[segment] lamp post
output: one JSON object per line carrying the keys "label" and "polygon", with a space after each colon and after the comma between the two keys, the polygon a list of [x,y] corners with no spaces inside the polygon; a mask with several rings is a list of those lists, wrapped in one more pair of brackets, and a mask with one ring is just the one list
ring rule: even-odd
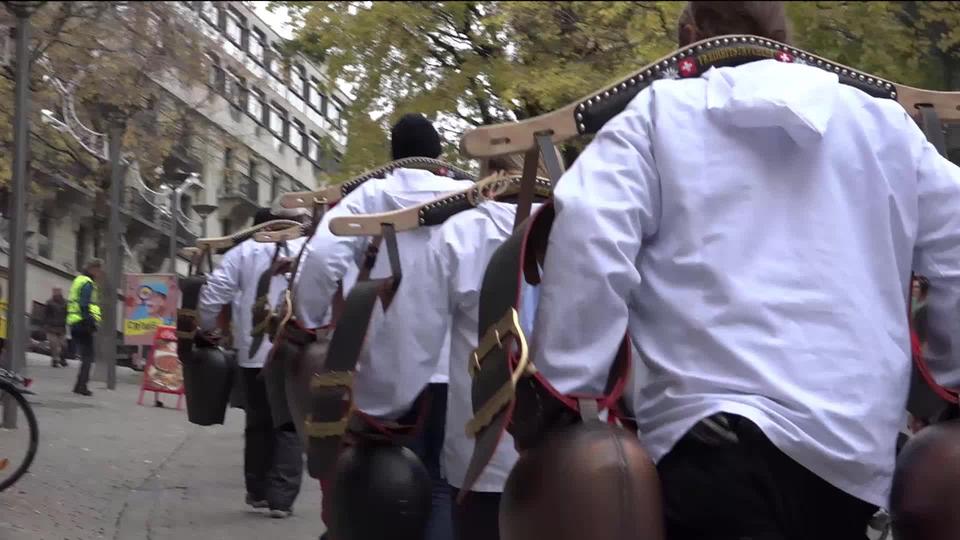
{"label": "lamp post", "polygon": [[207,217],[217,209],[217,205],[205,204],[194,204],[192,208],[201,218],[201,235],[205,238],[207,235]]}
{"label": "lamp post", "polygon": [[180,199],[183,192],[191,186],[202,185],[200,181],[198,173],[186,173],[178,170],[170,176],[173,181],[180,181],[180,185],[171,190],[171,228],[169,248],[170,266],[170,273],[176,276],[177,274],[176,262],[177,258],[177,236],[179,221],[178,216],[180,213]]}
{"label": "lamp post", "polygon": [[[10,206],[8,213],[11,222],[9,243],[8,312],[7,316],[8,324],[7,347],[5,365],[15,371],[22,370],[25,366],[27,328],[25,315],[26,303],[26,233],[26,192],[27,172],[30,62],[29,57],[30,24],[29,18],[43,2],[4,2],[7,9],[16,17],[14,131],[14,156]],[[3,428],[14,429],[17,425],[17,408],[9,393],[5,393],[3,412]]]}

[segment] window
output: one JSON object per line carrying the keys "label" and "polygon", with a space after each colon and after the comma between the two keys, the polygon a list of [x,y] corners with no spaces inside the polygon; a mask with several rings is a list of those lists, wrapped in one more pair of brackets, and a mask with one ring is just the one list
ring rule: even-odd
{"label": "window", "polygon": [[327,118],[331,123],[335,127],[339,128],[341,124],[341,107],[337,101],[333,100],[329,100],[327,103],[327,109],[326,114]]}
{"label": "window", "polygon": [[242,35],[244,26],[244,22],[241,16],[231,9],[227,9],[225,16],[225,30],[227,38],[236,45],[240,46],[242,42]]}
{"label": "window", "polygon": [[320,90],[320,85],[316,78],[311,78],[309,84],[309,93],[308,100],[311,107],[318,111],[322,111],[323,101],[323,95]]}
{"label": "window", "polygon": [[275,135],[281,139],[284,139],[284,126],[286,114],[284,110],[275,104],[271,104],[270,109],[269,128]]}
{"label": "window", "polygon": [[51,219],[49,215],[43,214],[38,217],[38,254],[42,257],[49,259],[52,259],[52,234]]}
{"label": "window", "polygon": [[290,77],[290,87],[297,96],[304,97],[304,93],[306,76],[303,66],[299,65],[294,65],[291,70]]}
{"label": "window", "polygon": [[263,32],[256,28],[252,28],[250,34],[248,49],[250,56],[254,58],[258,63],[262,64],[264,60],[264,56],[265,36]]}
{"label": "window", "polygon": [[219,16],[218,9],[211,1],[203,1],[201,7],[201,17],[212,26],[219,27],[218,20]]}
{"label": "window", "polygon": [[258,178],[258,163],[254,160],[251,159],[248,166],[249,176],[252,181],[256,182]]}
{"label": "window", "polygon": [[283,72],[283,61],[282,56],[278,49],[272,48],[268,67],[269,71],[273,76],[282,81],[284,79]]}
{"label": "window", "polygon": [[224,77],[224,72],[220,64],[219,58],[211,54],[207,54],[207,59],[210,65],[208,76],[208,84],[217,91],[221,92],[223,91]]}
{"label": "window", "polygon": [[292,123],[289,140],[291,146],[299,153],[303,153],[304,149],[303,145],[304,141],[304,124],[294,119]]}
{"label": "window", "polygon": [[315,163],[319,163],[319,156],[320,142],[319,138],[315,133],[311,132],[309,136],[308,147],[308,158]]}
{"label": "window", "polygon": [[229,219],[221,219],[221,227],[222,235],[226,236],[230,234],[232,229],[231,223]]}
{"label": "window", "polygon": [[244,80],[228,69],[225,73],[225,90],[224,95],[229,102],[240,107],[244,86]]}
{"label": "window", "polygon": [[259,123],[263,123],[264,113],[265,108],[264,103],[264,93],[256,88],[251,87],[248,92],[247,105],[247,112],[253,119]]}
{"label": "window", "polygon": [[228,147],[224,149],[224,169],[229,171],[233,169],[233,152],[232,148]]}

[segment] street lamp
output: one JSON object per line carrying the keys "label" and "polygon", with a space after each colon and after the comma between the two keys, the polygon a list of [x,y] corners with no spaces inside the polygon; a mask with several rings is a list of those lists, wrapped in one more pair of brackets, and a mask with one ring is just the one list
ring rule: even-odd
{"label": "street lamp", "polygon": [[192,209],[201,217],[201,235],[206,238],[207,232],[207,217],[217,209],[217,205],[205,204],[193,204]]}
{"label": "street lamp", "polygon": [[[26,211],[27,158],[29,143],[28,135],[30,62],[29,57],[30,23],[29,18],[43,2],[4,2],[5,6],[16,18],[14,130],[14,154],[10,206],[8,210],[11,223],[9,244],[8,309],[8,325],[6,366],[15,371],[22,370],[26,363],[26,348],[27,330],[25,314],[26,304]],[[17,425],[17,407],[9,393],[5,393],[3,404],[3,428],[14,429]]]}
{"label": "street lamp", "polygon": [[171,175],[171,180],[175,181],[180,180],[181,184],[171,191],[171,221],[172,221],[169,247],[170,267],[170,273],[176,276],[177,274],[176,262],[177,258],[177,234],[179,222],[178,217],[180,213],[180,199],[184,191],[193,186],[199,186],[203,184],[199,181],[199,174],[194,172],[188,174],[178,170]]}

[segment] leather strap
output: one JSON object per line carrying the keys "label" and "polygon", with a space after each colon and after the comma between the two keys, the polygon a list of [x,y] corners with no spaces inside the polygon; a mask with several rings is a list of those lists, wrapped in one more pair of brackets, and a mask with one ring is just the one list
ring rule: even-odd
{"label": "leather strap", "polygon": [[305,428],[308,438],[308,466],[311,471],[327,471],[334,464],[347,428],[352,409],[352,385],[354,372],[368,334],[369,325],[375,306],[379,302],[385,311],[389,306],[399,285],[401,276],[394,275],[381,279],[370,279],[369,276],[375,263],[383,236],[378,236],[368,244],[364,260],[359,273],[357,282],[350,292],[344,303],[331,339],[326,362],[322,372],[314,374],[311,383],[311,404]]}
{"label": "leather strap", "polygon": [[[545,252],[554,213],[552,204],[547,203],[537,213],[526,220],[494,254],[485,272],[481,293],[479,316],[480,341],[470,360],[474,417],[467,425],[468,436],[476,436],[475,448],[460,494],[468,492],[492,457],[505,431],[510,432],[518,449],[527,449],[539,443],[547,432],[581,421],[585,414],[595,420],[601,410],[607,410],[611,421],[620,421],[626,428],[635,430],[635,426],[627,421],[622,399],[631,363],[629,338],[625,335],[610,374],[604,394],[599,396],[567,396],[556,391],[544,377],[538,373],[530,360],[525,335],[519,324],[520,300],[524,281],[533,284],[541,282],[537,261]],[[581,411],[581,404],[594,403],[587,411]]]}

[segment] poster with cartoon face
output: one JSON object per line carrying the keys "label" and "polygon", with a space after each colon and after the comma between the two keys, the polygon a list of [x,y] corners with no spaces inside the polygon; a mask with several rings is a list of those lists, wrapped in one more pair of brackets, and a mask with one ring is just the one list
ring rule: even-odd
{"label": "poster with cartoon face", "polygon": [[126,274],[124,321],[124,342],[128,345],[150,345],[158,326],[175,325],[176,312],[179,301],[179,291],[176,278],[170,274]]}

